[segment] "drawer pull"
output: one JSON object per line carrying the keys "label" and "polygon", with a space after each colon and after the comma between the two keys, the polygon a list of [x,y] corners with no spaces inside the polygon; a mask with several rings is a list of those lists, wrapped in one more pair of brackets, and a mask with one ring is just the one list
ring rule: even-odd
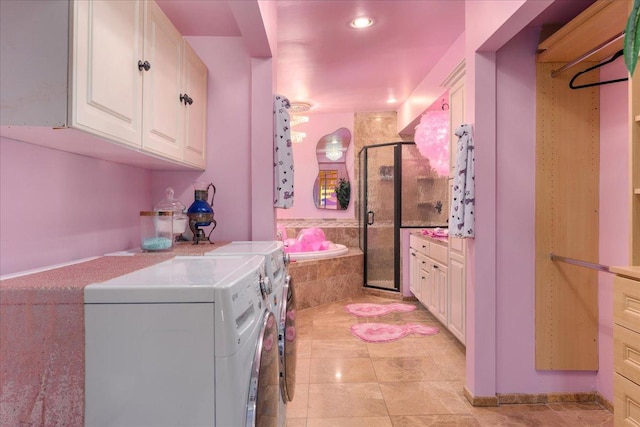
{"label": "drawer pull", "polygon": [[143,69],[148,72],[151,67],[149,62],[145,60],[144,62],[140,60],[138,62],[138,67],[139,71],[142,71]]}

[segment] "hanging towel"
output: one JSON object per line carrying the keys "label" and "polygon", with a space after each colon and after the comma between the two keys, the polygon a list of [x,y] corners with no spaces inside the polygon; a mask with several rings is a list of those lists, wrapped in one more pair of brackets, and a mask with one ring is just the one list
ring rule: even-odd
{"label": "hanging towel", "polygon": [[274,95],[274,207],[287,209],[293,207],[294,183],[294,169],[293,162],[292,143],[290,135],[290,116],[288,110],[290,106],[289,100],[285,97],[280,95]]}
{"label": "hanging towel", "polygon": [[471,125],[463,124],[456,129],[455,134],[458,138],[457,149],[457,154],[452,192],[452,196],[451,211],[449,221],[449,236],[464,238],[474,237],[475,233],[474,228],[475,195],[474,184],[474,145],[472,137],[472,130]]}

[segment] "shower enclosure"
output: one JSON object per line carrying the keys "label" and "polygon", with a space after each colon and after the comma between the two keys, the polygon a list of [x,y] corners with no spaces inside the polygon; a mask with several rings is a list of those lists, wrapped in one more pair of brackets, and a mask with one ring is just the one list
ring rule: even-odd
{"label": "shower enclosure", "polygon": [[448,177],[441,177],[429,166],[429,160],[421,156],[414,142],[394,142],[366,146],[358,153],[358,207],[360,247],[364,254],[364,280],[367,287],[399,291],[401,280],[401,233],[403,229],[434,227],[446,227],[448,214]]}

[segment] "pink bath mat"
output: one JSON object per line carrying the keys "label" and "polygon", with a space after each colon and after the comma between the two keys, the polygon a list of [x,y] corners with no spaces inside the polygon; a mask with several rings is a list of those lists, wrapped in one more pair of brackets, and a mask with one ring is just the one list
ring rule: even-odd
{"label": "pink bath mat", "polygon": [[403,325],[399,325],[376,323],[363,323],[351,326],[350,330],[353,335],[365,341],[375,343],[388,342],[392,342],[411,334],[416,334],[428,336],[437,334],[440,330],[436,327],[430,327],[414,323],[410,323]]}
{"label": "pink bath mat", "polygon": [[358,303],[354,304],[345,305],[345,310],[349,313],[361,317],[366,317],[381,316],[394,311],[403,312],[409,312],[416,309],[415,305],[397,303],[385,304],[363,303]]}

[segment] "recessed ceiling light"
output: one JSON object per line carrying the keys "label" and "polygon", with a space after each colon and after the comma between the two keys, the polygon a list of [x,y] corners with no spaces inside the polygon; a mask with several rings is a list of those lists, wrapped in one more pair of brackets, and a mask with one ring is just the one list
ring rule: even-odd
{"label": "recessed ceiling light", "polygon": [[390,103],[395,103],[398,101],[395,98],[391,97],[389,98],[388,98],[386,102],[392,104]]}
{"label": "recessed ceiling light", "polygon": [[352,28],[360,29],[369,27],[374,24],[373,23],[373,19],[372,19],[368,17],[361,17],[354,19],[351,23]]}
{"label": "recessed ceiling light", "polygon": [[300,113],[309,111],[311,108],[311,104],[304,102],[292,102],[291,101],[289,110],[293,113]]}

